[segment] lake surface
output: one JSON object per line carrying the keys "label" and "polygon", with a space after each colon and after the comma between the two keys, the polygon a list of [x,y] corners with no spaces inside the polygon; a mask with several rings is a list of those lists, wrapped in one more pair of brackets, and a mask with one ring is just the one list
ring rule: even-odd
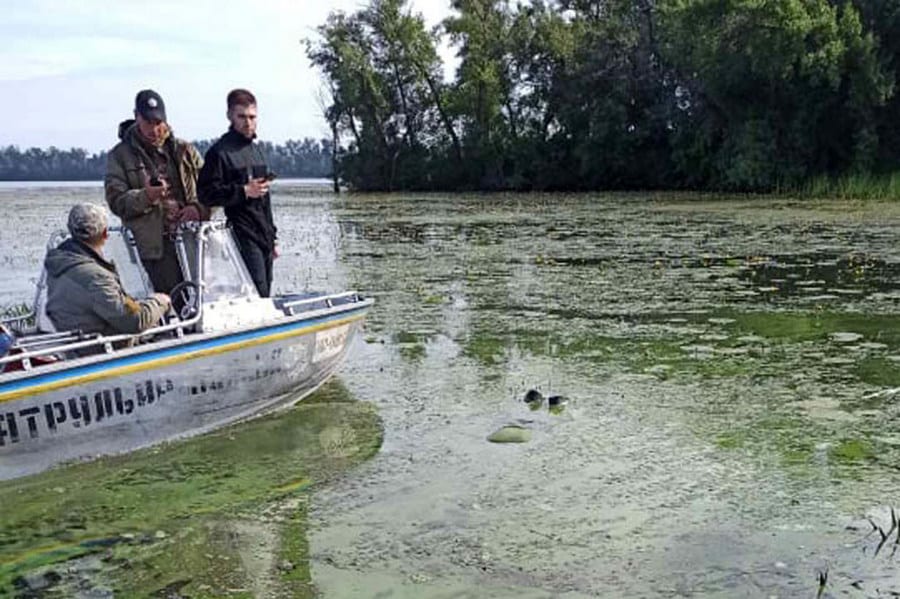
{"label": "lake surface", "polygon": [[[900,204],[677,195],[332,195],[320,187],[283,184],[273,198],[283,255],[275,265],[275,291],[354,288],[377,299],[363,339],[359,341],[337,379],[353,400],[374,408],[384,437],[373,457],[324,479],[310,493],[306,532],[311,583],[323,597],[815,597],[823,575],[826,595],[868,597],[900,592],[891,507],[900,505],[900,394],[900,278]],[[67,207],[77,201],[103,201],[100,187],[53,189],[1,188],[6,224],[0,231],[0,306],[28,302],[48,235],[64,226]],[[568,399],[562,410],[531,409],[522,398],[530,388]],[[510,423],[531,432],[526,443],[492,444],[486,437]]]}

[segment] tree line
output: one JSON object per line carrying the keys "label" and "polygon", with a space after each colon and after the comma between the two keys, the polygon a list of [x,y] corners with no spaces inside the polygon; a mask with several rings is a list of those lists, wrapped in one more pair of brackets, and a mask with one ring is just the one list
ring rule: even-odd
{"label": "tree line", "polygon": [[[323,75],[325,112],[336,151],[337,174],[350,186],[363,190],[434,189],[582,190],[587,189],[706,189],[764,191],[798,186],[816,178],[885,173],[895,170],[900,159],[900,94],[896,93],[900,60],[900,0],[517,0],[451,0],[449,17],[432,30],[405,0],[370,0],[368,5],[352,13],[333,12],[306,43],[308,57]],[[447,79],[439,48],[448,43],[457,56],[455,75]]]}
{"label": "tree line", "polygon": [[[107,152],[89,153],[83,149],[74,148],[67,150],[51,147],[46,149],[32,148],[21,150],[15,146],[0,147],[0,180],[16,181],[75,180],[102,180],[105,175]],[[331,140],[318,140],[306,138],[301,140],[288,140],[283,144],[261,143],[271,169],[281,177],[314,178],[332,177],[332,153]],[[193,142],[202,156],[216,140],[203,140]]]}

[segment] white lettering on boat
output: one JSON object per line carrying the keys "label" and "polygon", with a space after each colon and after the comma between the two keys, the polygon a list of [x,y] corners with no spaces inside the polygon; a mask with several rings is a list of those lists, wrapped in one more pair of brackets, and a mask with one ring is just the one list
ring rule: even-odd
{"label": "white lettering on boat", "polygon": [[317,332],[315,339],[315,348],[312,362],[315,363],[337,355],[342,351],[349,333],[349,325],[345,324],[337,327]]}

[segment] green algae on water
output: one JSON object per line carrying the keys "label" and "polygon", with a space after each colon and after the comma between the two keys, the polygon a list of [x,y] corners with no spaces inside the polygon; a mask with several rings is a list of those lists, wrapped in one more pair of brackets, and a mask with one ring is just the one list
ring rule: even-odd
{"label": "green algae on water", "polygon": [[[12,591],[14,581],[26,574],[80,556],[104,552],[103,568],[98,577],[106,586],[127,596],[144,596],[186,579],[184,587],[193,596],[217,596],[258,575],[278,577],[275,572],[254,573],[240,550],[243,542],[258,544],[260,536],[271,539],[272,552],[295,565],[282,578],[289,587],[309,588],[306,540],[284,537],[304,534],[306,496],[316,484],[372,456],[381,445],[381,423],[372,405],[355,402],[337,381],[333,381],[287,412],[236,425],[195,439],[62,468],[26,478],[5,482],[0,488],[0,505],[15,507],[0,510],[0,596]],[[266,532],[237,534],[236,529]]]}

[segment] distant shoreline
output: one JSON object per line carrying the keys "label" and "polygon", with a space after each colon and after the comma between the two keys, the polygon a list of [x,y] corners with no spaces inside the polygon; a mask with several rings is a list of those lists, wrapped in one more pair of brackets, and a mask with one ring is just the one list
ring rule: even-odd
{"label": "distant shoreline", "polygon": [[[102,188],[103,184],[103,180],[0,180],[0,190],[21,189],[54,188],[66,188],[93,187]],[[286,178],[282,179],[277,179],[274,183],[275,187],[286,185],[327,186],[331,187],[333,183],[331,179],[321,178]]]}

